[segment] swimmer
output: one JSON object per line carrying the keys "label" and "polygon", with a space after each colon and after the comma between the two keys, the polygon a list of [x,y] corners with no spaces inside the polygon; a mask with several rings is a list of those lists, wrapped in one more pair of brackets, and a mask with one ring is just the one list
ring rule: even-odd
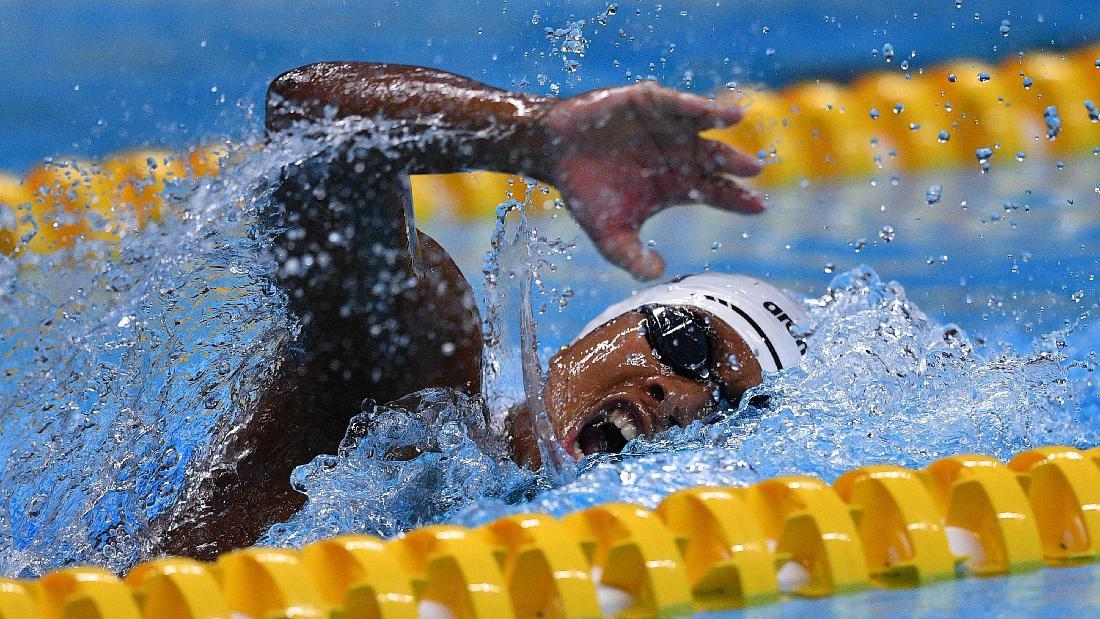
{"label": "swimmer", "polygon": [[[226,438],[227,466],[191,492],[195,519],[163,526],[164,552],[207,558],[249,544],[274,523],[287,519],[306,499],[290,486],[290,471],[321,453],[333,453],[365,398],[384,403],[433,386],[477,394],[481,388],[482,329],[471,288],[447,253],[433,239],[407,225],[409,174],[489,170],[529,176],[559,188],[572,215],[605,258],[644,281],[659,277],[665,268],[660,255],[640,242],[638,231],[647,218],[672,205],[701,203],[736,213],[760,213],[764,208],[761,196],[740,186],[732,177],[756,175],[761,169],[758,160],[721,143],[701,138],[698,132],[739,122],[740,109],[645,82],[557,100],[504,91],[452,74],[420,67],[328,61],[291,70],[270,83],[265,124],[270,138],[315,132],[317,126],[339,124],[349,137],[315,156],[286,165],[275,187],[270,217],[279,265],[275,280],[302,326],[241,430]],[[557,437],[573,456],[620,449],[629,438],[688,424],[714,411],[719,400],[736,403],[745,391],[761,382],[761,372],[796,363],[801,350],[787,326],[801,319],[797,304],[769,285],[745,277],[706,274],[651,288],[609,309],[551,360],[544,400]],[[541,464],[527,413],[517,409],[508,420],[513,458],[533,468]]]}

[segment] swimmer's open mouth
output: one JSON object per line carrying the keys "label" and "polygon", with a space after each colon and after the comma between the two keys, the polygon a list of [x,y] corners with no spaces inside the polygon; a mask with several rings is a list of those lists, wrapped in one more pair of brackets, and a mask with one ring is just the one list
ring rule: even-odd
{"label": "swimmer's open mouth", "polygon": [[621,401],[614,401],[601,406],[598,412],[578,430],[570,446],[571,453],[579,459],[589,454],[602,452],[619,453],[631,439],[645,432],[641,411],[632,403]]}

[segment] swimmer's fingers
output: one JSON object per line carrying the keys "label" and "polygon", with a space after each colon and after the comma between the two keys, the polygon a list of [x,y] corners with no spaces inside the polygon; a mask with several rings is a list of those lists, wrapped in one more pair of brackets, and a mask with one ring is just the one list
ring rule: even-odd
{"label": "swimmer's fingers", "polygon": [[637,230],[625,228],[605,229],[592,231],[590,235],[595,243],[598,250],[607,260],[632,274],[637,280],[651,280],[660,276],[664,271],[665,266],[663,258],[655,251],[649,248],[640,240]]}
{"label": "swimmer's fingers", "polygon": [[662,88],[655,93],[656,110],[670,120],[674,121],[678,127],[695,132],[734,125],[741,121],[743,114],[741,108],[727,102],[718,102],[698,96],[669,89]]}
{"label": "swimmer's fingers", "polygon": [[758,175],[763,170],[763,164],[756,158],[748,155],[727,144],[712,140],[701,140],[699,147],[701,154],[717,172],[742,177],[750,177]]}
{"label": "swimmer's fingers", "polygon": [[757,192],[746,189],[735,181],[719,175],[715,175],[709,178],[704,179],[693,189],[691,197],[693,201],[706,204],[722,210],[747,214],[755,214],[765,211],[765,206],[763,196]]}
{"label": "swimmer's fingers", "polygon": [[737,105],[726,102],[720,102],[662,87],[652,82],[642,82],[635,85],[611,91],[612,95],[608,99],[618,104],[626,104],[623,113],[634,121],[650,126],[654,134],[663,134],[669,136],[676,134],[690,136],[700,131],[737,124],[743,117],[742,111]]}

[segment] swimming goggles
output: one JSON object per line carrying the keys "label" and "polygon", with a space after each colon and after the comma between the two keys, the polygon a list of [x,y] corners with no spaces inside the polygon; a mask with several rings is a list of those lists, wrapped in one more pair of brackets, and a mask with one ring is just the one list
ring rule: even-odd
{"label": "swimming goggles", "polygon": [[686,308],[675,306],[647,305],[637,309],[645,318],[645,335],[657,358],[681,375],[702,382],[709,382],[712,378],[711,365],[714,348],[712,340],[714,333],[704,317]]}

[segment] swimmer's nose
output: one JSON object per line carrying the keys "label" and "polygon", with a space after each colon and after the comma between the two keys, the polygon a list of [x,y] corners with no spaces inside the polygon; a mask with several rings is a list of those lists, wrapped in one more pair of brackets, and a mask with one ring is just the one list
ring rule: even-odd
{"label": "swimmer's nose", "polygon": [[661,431],[673,427],[684,427],[695,421],[708,415],[714,407],[713,389],[697,382],[687,386],[680,381],[662,377],[650,379],[646,386],[646,393],[654,405],[646,408],[657,412],[653,423],[654,431]]}

